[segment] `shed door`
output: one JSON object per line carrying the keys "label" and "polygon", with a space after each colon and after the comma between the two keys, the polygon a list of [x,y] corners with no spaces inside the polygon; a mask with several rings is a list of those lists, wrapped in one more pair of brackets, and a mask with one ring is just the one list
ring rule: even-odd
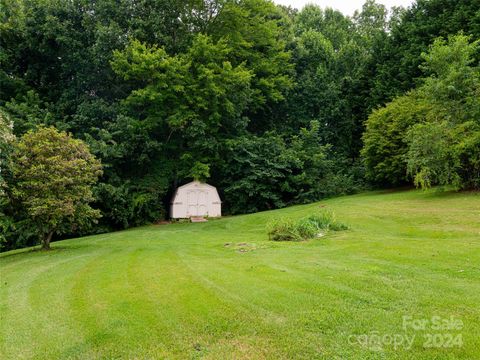
{"label": "shed door", "polygon": [[198,200],[198,198],[197,191],[193,190],[187,192],[187,215],[188,217],[193,216],[197,216]]}
{"label": "shed door", "polygon": [[187,207],[188,205],[187,214],[188,217],[195,216],[204,216],[208,215],[207,198],[207,192],[200,190],[191,190],[187,192]]}
{"label": "shed door", "polygon": [[208,215],[207,202],[207,192],[203,191],[199,191],[198,194],[198,203],[197,214],[200,216],[206,216]]}

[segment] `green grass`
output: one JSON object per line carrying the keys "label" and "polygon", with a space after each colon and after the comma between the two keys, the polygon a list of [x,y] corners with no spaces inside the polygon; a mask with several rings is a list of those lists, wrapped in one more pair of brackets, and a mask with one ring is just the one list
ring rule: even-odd
{"label": "green grass", "polygon": [[[371,193],[333,199],[319,203],[195,224],[178,224],[144,227],[132,230],[54,243],[52,252],[20,251],[5,253],[0,256],[0,359],[13,359],[285,359],[480,359],[480,195],[413,191]],[[319,206],[335,212],[338,220],[349,225],[351,230],[329,233],[324,237],[304,242],[273,242],[267,240],[265,225],[274,216],[304,217],[316,212]],[[464,323],[461,331],[402,330],[403,315],[421,319],[456,317]],[[361,334],[416,336],[412,349],[390,345],[374,348],[351,341]],[[426,333],[461,333],[463,346],[451,348],[427,348],[423,346]]]}

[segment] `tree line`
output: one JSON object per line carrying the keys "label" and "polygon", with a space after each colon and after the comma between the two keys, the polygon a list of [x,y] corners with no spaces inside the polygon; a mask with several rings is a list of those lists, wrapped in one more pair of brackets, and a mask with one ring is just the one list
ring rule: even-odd
{"label": "tree line", "polygon": [[[301,10],[277,5],[267,0],[72,0],[1,0],[0,107],[0,225],[3,250],[35,244],[40,236],[70,236],[109,231],[148,223],[164,218],[174,188],[192,179],[207,180],[219,188],[227,214],[246,213],[309,202],[335,195],[352,193],[364,188],[414,184],[418,186],[450,185],[457,189],[480,187],[480,107],[479,67],[480,9],[476,0],[417,0],[410,8],[388,8],[369,0],[352,17],[335,10],[309,5]],[[39,158],[48,161],[46,142],[54,150],[58,143],[71,144],[89,169],[81,180],[78,172],[63,163],[62,168],[73,171],[44,173],[57,187],[68,173],[79,181],[66,187],[73,195],[62,202],[82,210],[77,212],[57,206],[61,214],[47,219],[32,215],[32,198],[38,193],[58,202],[58,189],[42,188],[36,177]],[[64,159],[71,164],[71,152],[65,151]]]}

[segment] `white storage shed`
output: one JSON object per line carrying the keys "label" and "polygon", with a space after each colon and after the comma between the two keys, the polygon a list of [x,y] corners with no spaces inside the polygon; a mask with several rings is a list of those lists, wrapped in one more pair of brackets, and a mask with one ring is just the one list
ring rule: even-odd
{"label": "white storage shed", "polygon": [[212,217],[221,217],[221,201],[218,193],[215,187],[208,184],[194,181],[179,187],[178,187],[171,201],[170,216],[175,219],[182,218],[201,217],[205,216]]}

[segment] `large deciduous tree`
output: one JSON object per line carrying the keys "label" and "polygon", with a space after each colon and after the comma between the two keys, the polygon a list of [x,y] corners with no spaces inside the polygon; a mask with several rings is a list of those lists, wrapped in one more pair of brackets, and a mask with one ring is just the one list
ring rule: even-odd
{"label": "large deciduous tree", "polygon": [[307,125],[314,118],[322,124],[319,129],[323,143],[330,143],[338,154],[355,160],[361,148],[360,138],[364,128],[363,123],[370,106],[366,101],[371,86],[368,66],[373,57],[372,50],[373,44],[383,40],[386,35],[386,26],[387,12],[384,6],[368,1],[360,12],[356,13],[353,19],[346,16],[336,10],[324,9],[314,5],[308,5],[297,15],[294,25],[296,37],[294,47],[294,61],[296,68],[296,85],[289,100],[288,115],[293,127],[297,124]]}
{"label": "large deciduous tree", "polygon": [[425,62],[423,67],[430,75],[419,90],[421,96],[432,105],[432,111],[427,115],[426,124],[415,124],[408,133],[409,149],[407,156],[408,171],[414,178],[415,185],[427,188],[433,185],[451,185],[457,188],[480,188],[480,65],[475,62],[474,57],[480,47],[480,40],[470,42],[469,37],[462,35],[452,36],[447,40],[440,38],[434,42],[427,53],[421,54]]}
{"label": "large deciduous tree", "polygon": [[28,132],[20,138],[13,151],[11,160],[12,176],[11,191],[13,199],[20,202],[22,208],[28,216],[29,220],[39,235],[43,249],[50,250],[50,242],[54,233],[61,234],[78,230],[87,227],[93,222],[100,217],[99,211],[91,208],[89,204],[93,199],[91,187],[102,173],[101,164],[89,151],[88,146],[83,142],[64,132],[59,132],[54,127],[50,127]]}
{"label": "large deciduous tree", "polygon": [[370,115],[367,122],[367,129],[363,137],[365,145],[362,152],[367,170],[367,175],[370,180],[383,185],[397,185],[407,181],[408,175],[413,177],[415,185],[425,188],[435,185],[452,185],[458,188],[479,188],[480,176],[480,68],[474,59],[480,41],[471,42],[469,37],[463,35],[451,36],[448,41],[438,38],[423,56],[424,62],[422,66],[427,76],[423,79],[420,87],[396,99]]}
{"label": "large deciduous tree", "polygon": [[[137,119],[139,127],[144,128],[149,141],[159,145],[148,155],[151,159],[160,154],[176,163],[178,171],[185,177],[193,177],[197,175],[189,172],[192,163],[197,163],[196,169],[202,164],[208,165],[219,157],[223,139],[237,134],[245,129],[246,122],[242,114],[250,100],[252,73],[242,63],[234,67],[228,59],[228,55],[231,51],[224,41],[213,42],[208,36],[198,34],[187,53],[170,57],[163,48],[151,47],[134,40],[123,52],[116,52],[112,65],[115,71],[126,80],[136,81],[139,87],[130,94],[124,103],[128,113]],[[186,168],[182,166],[181,158],[188,159],[185,163]]]}

